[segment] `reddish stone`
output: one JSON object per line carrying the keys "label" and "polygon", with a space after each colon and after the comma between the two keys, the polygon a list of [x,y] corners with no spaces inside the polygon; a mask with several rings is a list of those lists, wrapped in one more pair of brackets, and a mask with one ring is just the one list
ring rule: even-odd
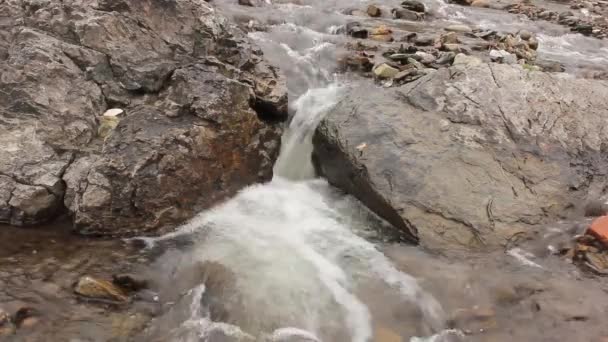
{"label": "reddish stone", "polygon": [[588,234],[593,236],[600,241],[605,245],[608,246],[608,216],[602,216],[593,221],[591,225],[587,231],[587,235]]}

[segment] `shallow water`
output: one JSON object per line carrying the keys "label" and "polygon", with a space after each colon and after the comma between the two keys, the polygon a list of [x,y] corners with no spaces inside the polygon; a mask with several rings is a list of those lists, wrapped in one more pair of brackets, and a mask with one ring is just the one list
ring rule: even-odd
{"label": "shallow water", "polygon": [[[226,341],[229,336],[237,340],[278,341],[298,337],[303,340],[332,342],[399,341],[592,341],[608,335],[608,328],[603,322],[608,306],[608,283],[586,273],[547,252],[547,246],[571,235],[572,222],[540,227],[529,235],[530,241],[484,254],[461,251],[430,251],[401,243],[399,237],[391,235],[389,226],[351,198],[314,176],[311,138],[317,124],[341,98],[343,87],[373,87],[372,82],[335,75],[336,58],[347,38],[333,33],[335,28],[354,20],[386,23],[422,33],[435,33],[447,24],[460,23],[509,32],[525,29],[539,34],[539,57],[563,62],[570,74],[579,76],[608,67],[607,43],[567,32],[562,27],[542,22],[535,22],[497,10],[458,7],[438,0],[427,1],[432,14],[428,21],[416,23],[360,18],[342,14],[345,8],[364,9],[369,1],[279,1],[260,8],[242,7],[228,0],[215,2],[226,14],[272,24],[266,32],[250,33],[270,61],[283,69],[288,77],[291,118],[274,171],[276,176],[270,183],[251,186],[224,203],[202,213],[172,233],[158,238],[142,238],[147,248],[139,251],[128,242],[92,240],[71,236],[62,227],[39,232],[0,228],[0,302],[38,306],[45,318],[41,326],[15,339],[68,341],[72,338],[88,341]],[[142,273],[153,282],[150,291],[160,299],[158,303],[137,299],[129,308],[113,308],[75,301],[70,286],[84,273],[106,277],[125,271]],[[399,6],[400,1],[382,0],[373,2],[387,8]]]}

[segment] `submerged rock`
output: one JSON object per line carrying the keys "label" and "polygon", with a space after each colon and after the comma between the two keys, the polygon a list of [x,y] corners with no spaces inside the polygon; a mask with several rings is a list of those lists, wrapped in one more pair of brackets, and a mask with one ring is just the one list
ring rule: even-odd
{"label": "submerged rock", "polygon": [[[412,240],[428,246],[461,245],[470,247],[497,246],[515,233],[545,222],[554,222],[574,209],[572,203],[584,201],[588,193],[598,191],[608,184],[606,162],[601,157],[605,133],[601,128],[608,117],[608,89],[604,81],[562,78],[557,75],[539,72],[529,73],[519,65],[481,64],[464,69],[453,67],[440,70],[397,88],[381,89],[362,87],[352,89],[321,124],[314,135],[314,157],[321,173],[334,185],[355,196],[376,213],[410,236]],[[364,142],[367,147],[361,151],[354,148]]]}
{"label": "submerged rock", "polygon": [[401,3],[401,6],[406,9],[416,12],[424,13],[425,11],[425,7],[423,3],[419,1],[415,0],[406,0]]}
{"label": "submerged rock", "polygon": [[79,279],[74,288],[74,292],[79,295],[89,299],[121,303],[127,302],[129,298],[121,289],[117,287],[111,282],[99,279],[89,276],[84,276]]}
{"label": "submerged rock", "polygon": [[369,5],[367,9],[367,14],[371,17],[380,17],[382,13],[380,8],[375,5]]}

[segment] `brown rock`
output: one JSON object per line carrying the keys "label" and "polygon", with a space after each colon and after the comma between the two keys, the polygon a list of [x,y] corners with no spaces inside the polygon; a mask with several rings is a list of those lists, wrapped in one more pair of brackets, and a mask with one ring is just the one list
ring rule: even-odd
{"label": "brown rock", "polygon": [[403,341],[403,340],[399,334],[388,328],[380,326],[375,329],[374,334],[374,342],[399,342]]}
{"label": "brown rock", "polygon": [[90,299],[123,303],[128,301],[128,297],[121,289],[117,287],[111,282],[94,278],[90,276],[83,276],[78,281],[74,289],[75,293],[79,295]]}
{"label": "brown rock", "polygon": [[[0,223],[23,225],[39,224],[67,211],[81,233],[123,235],[170,229],[249,184],[270,179],[280,140],[281,128],[277,122],[287,118],[287,91],[284,76],[264,60],[260,50],[251,43],[243,32],[234,27],[205,1],[181,0],[116,1],[99,1],[98,7],[86,1],[46,1],[34,11],[15,2],[0,2],[0,13],[9,13],[1,27],[19,44],[6,51],[6,36],[0,35],[0,89],[11,89],[13,95],[0,99],[0,147],[0,166]],[[107,123],[102,114],[111,108],[121,108],[125,115],[119,122],[113,121],[98,134],[101,125]]]}
{"label": "brown rock", "polygon": [[371,4],[373,5],[369,5],[367,9],[367,14],[371,17],[380,17],[382,13],[380,8],[375,5]]}

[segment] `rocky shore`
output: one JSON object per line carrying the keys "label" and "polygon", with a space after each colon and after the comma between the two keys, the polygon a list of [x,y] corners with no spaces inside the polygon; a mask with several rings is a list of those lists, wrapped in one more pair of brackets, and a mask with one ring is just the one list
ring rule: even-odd
{"label": "rocky shore", "polygon": [[[608,87],[603,57],[549,45],[563,36],[600,46],[608,33],[605,1],[513,2],[502,0],[326,2],[307,1],[199,0],[0,0],[0,251],[0,340],[17,341],[231,341],[338,341],[431,341],[416,336],[436,336],[438,341],[584,340],[601,342],[608,334],[601,321],[608,305],[604,295],[608,270],[608,228],[589,217],[606,215]],[[321,182],[273,178],[273,167],[285,138],[296,129],[310,129],[294,142],[304,145],[312,137],[312,161]],[[335,292],[303,306],[313,315],[330,313],[314,326],[284,328],[300,316],[280,300],[293,300],[293,308],[324,285]],[[351,321],[362,305],[373,323],[372,337],[356,339],[346,327],[362,328],[332,311],[343,305]],[[410,302],[392,291],[411,274],[424,290],[409,290]],[[410,304],[432,303],[435,297],[445,313]],[[395,265],[371,274],[372,265],[383,265],[385,256]],[[292,121],[298,110],[310,111],[311,120]],[[309,93],[331,85],[331,99]],[[347,260],[328,265],[327,250]],[[326,227],[349,227],[349,234],[325,232]],[[501,25],[493,19],[513,20],[513,25]]]}

